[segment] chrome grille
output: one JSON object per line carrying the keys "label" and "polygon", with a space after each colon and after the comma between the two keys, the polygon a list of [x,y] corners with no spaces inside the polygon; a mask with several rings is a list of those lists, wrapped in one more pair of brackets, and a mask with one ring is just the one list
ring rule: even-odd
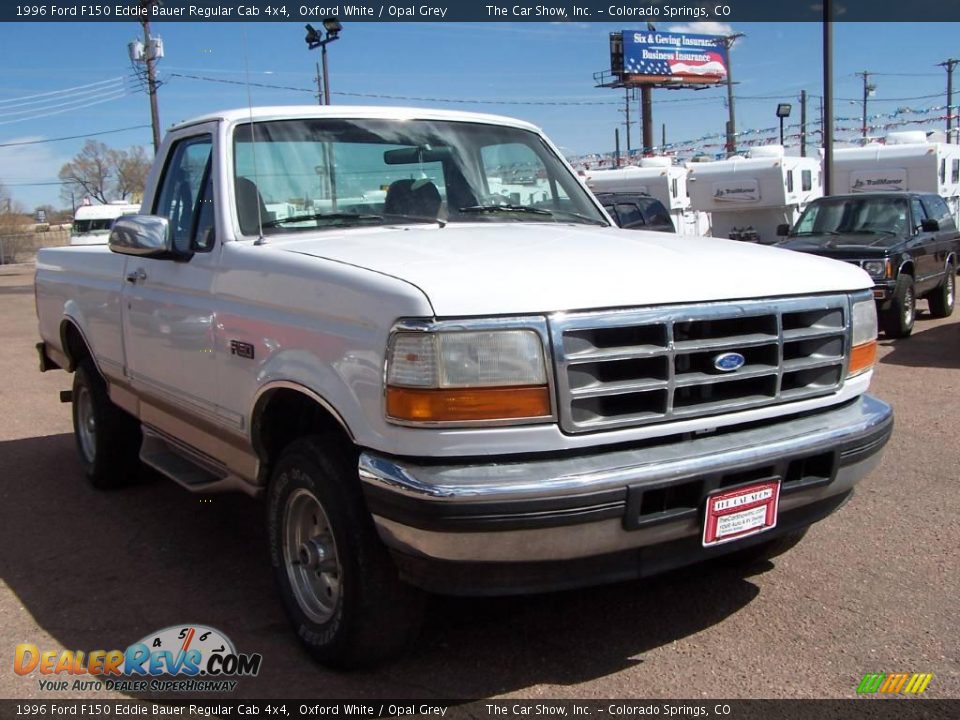
{"label": "chrome grille", "polygon": [[[558,389],[561,426],[565,431],[579,433],[707,416],[831,393],[842,385],[849,349],[848,296],[836,295],[794,299],[730,302],[593,313],[556,315],[550,319]],[[734,372],[719,372],[713,364],[718,355],[727,352],[740,353],[746,362]]]}

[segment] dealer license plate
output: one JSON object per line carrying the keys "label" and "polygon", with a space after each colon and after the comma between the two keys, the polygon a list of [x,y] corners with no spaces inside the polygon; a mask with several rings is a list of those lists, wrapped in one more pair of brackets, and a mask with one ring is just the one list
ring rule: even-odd
{"label": "dealer license plate", "polygon": [[780,485],[780,479],[771,479],[734,489],[724,489],[711,494],[707,499],[703,538],[703,546],[711,546],[732,541],[768,530],[776,526]]}

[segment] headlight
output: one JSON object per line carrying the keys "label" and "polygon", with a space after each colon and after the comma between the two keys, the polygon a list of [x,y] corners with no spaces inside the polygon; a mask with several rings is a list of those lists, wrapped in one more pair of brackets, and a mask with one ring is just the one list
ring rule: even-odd
{"label": "headlight", "polygon": [[871,298],[855,299],[852,308],[852,348],[847,377],[861,374],[871,369],[876,361],[877,343],[877,317],[875,301]]}
{"label": "headlight", "polygon": [[456,423],[552,417],[543,347],[539,336],[534,330],[491,330],[480,331],[397,332],[392,337],[387,352],[386,391],[386,414],[389,419],[419,423]]}
{"label": "headlight", "polygon": [[870,260],[862,262],[862,267],[873,279],[881,279],[887,276],[887,261],[883,260]]}

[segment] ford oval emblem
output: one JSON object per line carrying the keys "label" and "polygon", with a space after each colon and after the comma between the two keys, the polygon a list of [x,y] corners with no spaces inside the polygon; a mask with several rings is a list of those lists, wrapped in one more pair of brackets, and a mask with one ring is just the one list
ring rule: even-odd
{"label": "ford oval emblem", "polygon": [[722,372],[733,372],[743,367],[746,361],[742,354],[734,352],[728,352],[717,355],[713,359],[713,364],[714,368]]}

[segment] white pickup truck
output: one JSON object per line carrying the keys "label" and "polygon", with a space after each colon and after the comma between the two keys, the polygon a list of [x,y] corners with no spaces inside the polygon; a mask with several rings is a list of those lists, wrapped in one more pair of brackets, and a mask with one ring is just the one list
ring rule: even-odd
{"label": "white pickup truck", "polygon": [[[141,215],[117,220],[108,246],[46,249],[38,255],[36,281],[40,368],[73,371],[73,418],[81,465],[94,487],[120,486],[144,463],[195,492],[239,490],[265,498],[270,556],[281,597],[296,633],[315,656],[332,665],[352,666],[382,659],[401,649],[417,630],[424,591],[477,595],[538,591],[635,578],[724,554],[771,556],[796,542],[809,525],[842,506],[858,480],[875,467],[893,426],[890,406],[866,394],[876,356],[876,317],[869,276],[853,265],[768,247],[617,229],[541,131],[519,120],[467,113],[371,107],[273,107],[222,112],[182,123],[169,131],[149,177]],[[531,177],[518,200],[503,178]]]}

